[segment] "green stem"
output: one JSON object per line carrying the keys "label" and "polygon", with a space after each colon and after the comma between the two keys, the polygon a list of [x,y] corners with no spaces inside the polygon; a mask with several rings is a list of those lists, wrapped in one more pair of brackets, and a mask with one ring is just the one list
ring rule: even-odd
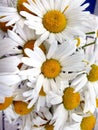
{"label": "green stem", "polygon": [[91,34],[95,34],[95,32],[90,32],[86,33],[86,35]]}
{"label": "green stem", "polygon": [[88,44],[84,44],[86,45],[82,46],[82,50],[83,49],[88,46],[95,44],[96,41],[90,43]]}

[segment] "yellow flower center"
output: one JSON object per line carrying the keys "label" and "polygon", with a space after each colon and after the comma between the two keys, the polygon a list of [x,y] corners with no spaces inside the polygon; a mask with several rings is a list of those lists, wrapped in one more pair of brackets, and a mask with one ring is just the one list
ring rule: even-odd
{"label": "yellow flower center", "polygon": [[40,96],[46,96],[46,94],[43,89],[43,87],[42,87],[39,93]]}
{"label": "yellow flower center", "polygon": [[7,108],[8,106],[9,108],[9,104],[10,106],[13,100],[13,97],[6,97],[4,103],[0,103],[0,110],[3,110]]}
{"label": "yellow flower center", "polygon": [[52,11],[48,11],[43,17],[43,22],[42,20],[43,25],[49,32],[56,33],[62,32],[66,27],[67,23],[67,20],[64,14],[61,12],[57,10],[50,10]]}
{"label": "yellow flower center", "polygon": [[[27,3],[29,2],[26,0],[17,0],[17,9],[20,14],[20,11],[25,11],[29,13],[30,13],[32,12],[28,10],[23,4],[24,2]],[[34,0],[32,0],[32,1],[33,1]]]}
{"label": "yellow flower center", "polygon": [[82,130],[93,130],[94,127],[96,122],[96,119],[94,115],[90,115],[92,116],[85,117],[83,118],[81,124],[80,123],[81,129]]}
{"label": "yellow flower center", "polygon": [[98,109],[98,98],[96,98],[96,106]]}
{"label": "yellow flower center", "polygon": [[[25,57],[27,55],[25,54],[24,49],[28,48],[32,50],[34,49],[35,40],[29,40],[31,41],[26,42],[23,47],[23,53]],[[45,53],[46,53],[46,49],[44,45],[42,44],[39,46],[41,50]]]}
{"label": "yellow flower center", "polygon": [[27,107],[28,107],[28,103],[21,101],[14,101],[13,104],[15,112],[20,115],[25,115],[29,113],[33,110],[33,108],[32,106],[29,110]]}
{"label": "yellow flower center", "polygon": [[88,75],[87,76],[88,80],[92,82],[94,82],[98,80],[98,66],[94,64],[91,66],[91,69]]}
{"label": "yellow flower center", "polygon": [[63,97],[63,102],[64,106],[67,110],[71,110],[77,108],[80,103],[80,94],[77,92],[75,93],[73,88],[71,87],[69,87],[65,89]]}
{"label": "yellow flower center", "polygon": [[41,71],[45,77],[50,78],[55,78],[59,75],[61,71],[61,67],[59,62],[55,59],[49,59],[48,61],[48,59],[42,64]]}
{"label": "yellow flower center", "polygon": [[54,130],[54,126],[52,125],[46,124],[45,126],[45,130]]}

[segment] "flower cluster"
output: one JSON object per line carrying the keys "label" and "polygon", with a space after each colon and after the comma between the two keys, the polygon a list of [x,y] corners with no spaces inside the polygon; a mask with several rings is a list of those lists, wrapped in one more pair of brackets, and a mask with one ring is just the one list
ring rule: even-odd
{"label": "flower cluster", "polygon": [[19,0],[5,0],[0,3],[0,111],[5,113],[5,119],[14,125],[18,123],[18,129],[23,130],[92,130],[95,126],[96,122],[96,118],[94,114],[95,111],[98,106],[98,57],[97,59],[98,51],[98,20],[97,16],[92,16],[89,12],[84,10],[89,6],[89,3],[84,4],[85,0]]}

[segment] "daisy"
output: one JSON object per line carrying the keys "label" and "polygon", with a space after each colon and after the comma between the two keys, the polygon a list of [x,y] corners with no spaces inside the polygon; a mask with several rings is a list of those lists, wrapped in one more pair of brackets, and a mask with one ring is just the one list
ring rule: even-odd
{"label": "daisy", "polygon": [[[15,32],[11,30],[8,30],[8,37],[5,38],[1,40],[0,46],[1,44],[0,51],[0,55],[1,57],[5,55],[9,56],[14,55],[18,55],[16,54],[20,55],[21,54],[22,56],[26,54],[24,54],[24,49],[27,48],[33,49],[35,42],[36,38],[37,38],[34,32],[35,31],[33,31],[29,29],[27,28],[29,27],[24,26],[26,27],[22,28],[18,25],[17,24],[17,28]],[[45,50],[45,49],[44,45],[39,46],[43,49],[44,52]]]}
{"label": "daisy", "polygon": [[24,89],[26,90],[22,93],[23,95],[23,97],[27,98],[24,100],[29,102],[28,108],[32,107],[35,103],[37,111],[39,111],[41,107],[43,107],[47,106],[46,98],[46,94],[43,89],[43,87],[41,88],[39,93],[35,95],[35,91],[36,81],[37,80],[36,78],[35,82],[33,81],[35,83],[30,83],[30,82],[27,83],[28,87],[27,89]]}
{"label": "daisy", "polygon": [[[23,125],[27,127],[28,120],[29,122],[28,129],[30,126],[30,122],[32,125],[32,119],[30,118],[34,117],[32,115],[34,108],[34,106],[33,106],[29,109],[28,107],[27,109],[28,103],[29,102],[25,102],[20,99],[22,99],[20,95],[19,94],[21,93],[16,92],[16,90],[14,90],[12,95],[10,96],[12,97],[6,97],[4,103],[0,103],[0,110],[3,110],[5,114],[6,120],[10,122],[8,123],[12,123],[12,124],[19,121],[19,118],[21,118],[22,122]],[[17,93],[17,95],[15,94]],[[11,114],[13,115],[10,115]]]}
{"label": "daisy", "polygon": [[28,3],[23,3],[24,6],[32,12],[33,12],[37,15],[36,16],[28,13],[29,12],[23,11],[21,11],[20,14],[25,17],[26,17],[27,20],[25,22],[30,28],[35,30],[36,32],[36,34],[40,35],[40,36],[39,40],[38,38],[35,45],[40,45],[41,41],[42,42],[51,36],[55,37],[56,40],[60,42],[67,39],[73,38],[73,36],[77,35],[81,36],[85,35],[84,33],[87,25],[88,27],[86,19],[87,13],[83,11],[89,4],[81,5],[86,1],[84,0],[79,1],[75,0],[74,2],[71,0],[62,0],[64,1],[52,0],[51,2],[46,0],[45,1],[41,0],[36,0],[34,3],[32,0],[28,0]]}
{"label": "daisy", "polygon": [[[19,73],[19,75],[21,75],[28,76],[29,82],[31,78],[33,77],[37,78],[36,84],[34,90],[33,88],[33,93],[29,95],[29,91],[27,95],[31,97],[33,97],[32,95],[36,93],[36,95],[39,95],[40,91],[43,85],[43,90],[46,94],[50,91],[48,90],[52,90],[54,89],[50,86],[56,82],[57,83],[61,81],[70,80],[74,78],[82,71],[84,67],[84,63],[82,62],[83,58],[84,60],[83,51],[76,51],[75,53],[76,47],[75,43],[70,43],[62,44],[58,46],[56,41],[50,47],[47,54],[44,54],[42,50],[38,47],[35,47],[33,51],[29,49],[25,49],[25,53],[26,53],[28,57],[24,57],[22,58],[22,62],[28,66],[32,67],[25,70],[21,70]],[[77,62],[77,58],[79,59]],[[73,73],[68,73],[71,72]],[[53,49],[54,47],[54,51]]]}
{"label": "daisy", "polygon": [[10,73],[0,73],[0,89],[1,87],[0,92],[0,110],[4,110],[11,105],[9,104],[12,104],[13,100],[13,99],[15,96],[15,91],[17,87],[18,87],[21,82],[22,81],[26,79],[23,77],[18,76],[16,72],[16,74],[12,73],[14,74]]}
{"label": "daisy", "polygon": [[47,107],[43,107],[45,108],[41,108],[39,112],[35,113],[34,112],[33,119],[33,123],[34,125],[32,127],[33,130],[53,130],[54,128],[53,124],[50,123],[52,116],[52,115]]}
{"label": "daisy", "polygon": [[7,28],[12,27],[13,29],[13,25],[14,27],[17,22],[20,26],[22,26],[23,28],[24,22],[24,18],[20,15],[20,11],[24,11],[31,12],[27,10],[29,9],[27,9],[23,6],[23,2],[27,2],[27,0],[19,0],[11,1],[13,0],[9,1],[9,0],[4,3],[4,2],[1,3],[5,5],[1,6],[0,7],[0,21],[4,26],[6,23]]}
{"label": "daisy", "polygon": [[94,115],[92,114],[87,114],[80,116],[82,115],[78,115],[74,113],[73,112],[72,117],[75,122],[76,123],[74,123],[71,125],[67,127],[65,125],[64,130],[93,130],[93,128],[94,128],[96,123],[96,119]]}
{"label": "daisy", "polygon": [[32,108],[28,109],[27,107],[27,103],[22,101],[13,101],[11,105],[10,103],[10,106],[4,110],[5,118],[10,124],[11,122],[13,126],[14,125],[18,123],[20,125],[18,127],[20,128],[21,126],[22,130],[31,130],[31,128],[33,125],[32,121],[33,119],[33,114],[32,116],[33,110]]}
{"label": "daisy", "polygon": [[84,94],[85,98],[84,108],[84,112],[92,111],[91,112],[93,113],[95,111],[96,105],[96,100],[98,96],[98,91],[97,87],[98,83],[98,62],[96,60],[98,48],[98,45],[97,40],[95,45],[90,47],[91,48],[87,47],[91,50],[92,50],[89,54],[89,52],[87,48],[86,49],[85,55],[86,54],[84,62],[86,62],[87,63],[84,73],[80,75],[72,81],[71,85],[74,86],[76,85],[76,92],[82,90]]}
{"label": "daisy", "polygon": [[68,122],[72,123],[71,122],[72,119],[71,118],[72,111],[76,111],[74,110],[79,107],[81,99],[81,97],[80,92],[75,92],[75,90],[74,86],[69,86],[67,81],[66,83],[62,82],[61,85],[57,85],[60,86],[59,89],[58,88],[55,92],[51,91],[47,94],[47,99],[50,104],[54,106],[56,106],[56,108],[53,114],[53,118],[52,118],[51,122],[54,122],[54,129],[56,130],[60,130],[60,129],[62,130],[66,123],[67,126]]}

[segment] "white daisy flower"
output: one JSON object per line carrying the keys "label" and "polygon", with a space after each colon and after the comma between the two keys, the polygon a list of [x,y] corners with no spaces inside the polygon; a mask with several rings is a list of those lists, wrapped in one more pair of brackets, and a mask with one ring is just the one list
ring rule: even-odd
{"label": "white daisy flower", "polygon": [[41,106],[40,111],[35,111],[34,115],[33,116],[33,123],[34,125],[40,127],[38,126],[42,126],[48,123],[48,121],[49,123],[52,118],[52,114],[49,109],[48,107],[42,107]]}
{"label": "white daisy flower", "polygon": [[96,119],[94,115],[92,114],[86,114],[82,116],[78,115],[74,113],[73,112],[72,117],[75,122],[76,123],[74,123],[69,126],[65,126],[63,130],[85,130],[90,129],[88,130],[93,130],[94,127],[96,123]]}
{"label": "white daisy flower", "polygon": [[[46,93],[44,92],[43,87],[41,89],[39,93],[35,95],[36,92],[35,92],[35,88],[34,87],[36,86],[36,84],[32,85],[32,88],[30,87],[29,89],[25,90],[25,92],[23,92],[23,97],[25,97],[26,98],[25,101],[28,101],[30,103],[28,104],[28,108],[32,107],[35,104],[36,105],[36,108],[38,112],[40,110],[40,107],[44,107],[47,106],[47,103],[46,103]],[[34,86],[35,85],[35,86]],[[36,103],[36,104],[35,103]]]}
{"label": "white daisy flower", "polygon": [[58,105],[54,112],[52,120],[53,123],[54,121],[54,126],[55,130],[60,130],[60,129],[62,130],[66,123],[67,124],[69,121],[71,124],[71,115],[72,111],[73,111],[77,108],[79,107],[81,98],[80,95],[80,93],[79,92],[75,92],[75,88],[73,86],[69,86],[67,82],[65,83],[62,82],[62,83],[60,87],[58,91],[58,88],[56,93],[55,93],[52,91],[50,91],[47,95],[47,99],[50,104],[54,106],[54,105]]}
{"label": "white daisy flower", "polygon": [[27,103],[24,102],[19,100],[20,101],[13,101],[11,105],[6,109],[4,111],[6,120],[10,123],[14,124],[16,122],[17,123],[18,121],[19,125],[19,129],[26,130],[31,130],[31,128],[33,125],[33,111],[32,113],[33,109],[32,108],[28,109],[27,107]]}
{"label": "white daisy flower", "polygon": [[[38,47],[35,47],[33,51],[29,49],[25,49],[25,53],[26,53],[28,57],[23,57],[22,60],[23,63],[31,67],[25,70],[20,71],[19,74],[20,75],[28,76],[29,81],[30,79],[30,77],[36,77],[37,79],[36,86],[34,89],[34,94],[35,92],[37,96],[38,95],[43,85],[43,89],[46,94],[47,92],[48,94],[49,90],[53,90],[53,88],[51,88],[51,85],[56,82],[58,83],[59,82],[63,80],[70,80],[74,78],[82,71],[84,67],[84,63],[82,61],[84,58],[83,51],[74,51],[76,50],[76,46],[75,43],[68,43],[57,46],[57,42],[54,42],[50,47],[48,52],[47,55],[44,54],[42,50]],[[76,60],[79,59],[78,61]],[[68,73],[71,72],[73,73]],[[54,51],[53,49],[54,47]]]}
{"label": "white daisy flower", "polygon": [[20,15],[20,11],[24,11],[31,12],[23,6],[23,2],[27,2],[27,0],[13,0],[15,1],[11,0],[12,1],[7,0],[8,1],[4,2],[1,3],[5,5],[1,6],[0,7],[0,21],[1,23],[5,23],[8,28],[9,26],[13,28],[17,22],[22,28],[24,25],[24,18]]}
{"label": "white daisy flower", "polygon": [[87,12],[86,14],[83,10],[90,4],[81,5],[86,1],[84,0],[79,1],[75,0],[76,1],[69,0],[57,1],[59,0],[54,1],[56,0],[49,1],[45,0],[46,1],[40,0],[36,0],[34,3],[32,0],[28,0],[28,3],[30,4],[24,3],[23,4],[24,6],[36,15],[29,14],[28,12],[21,11],[20,14],[25,17],[26,17],[27,20],[25,22],[30,28],[35,30],[37,35],[38,34],[41,35],[39,39],[37,39],[36,44],[36,45],[40,45],[40,43],[41,43],[52,35],[57,41],[61,42],[64,40],[69,39],[76,35],[80,35],[82,36],[84,35],[86,26],[88,26],[86,20]]}
{"label": "white daisy flower", "polygon": [[98,96],[98,87],[97,89],[98,81],[98,62],[96,60],[97,54],[96,56],[98,49],[98,45],[97,42],[94,46],[90,47],[90,51],[91,49],[90,54],[87,48],[86,49],[86,57],[84,61],[85,62],[87,63],[84,73],[80,75],[72,81],[71,86],[76,86],[75,90],[76,92],[82,90],[84,93],[85,98],[84,101],[85,101],[84,106],[85,104],[84,108],[84,112],[92,111],[91,112],[93,113],[96,107],[96,100]]}
{"label": "white daisy flower", "polygon": [[[27,48],[33,49],[34,44],[37,37],[36,36],[32,30],[28,29],[28,27],[24,26],[26,27],[22,28],[18,25],[17,26],[16,32],[9,30],[8,31],[8,37],[1,40],[0,46],[1,44],[0,51],[0,56],[9,55],[23,54],[22,55],[24,54],[24,49]],[[42,44],[41,46],[42,50],[44,48]]]}
{"label": "white daisy flower", "polygon": [[[43,125],[44,125],[50,121],[52,116],[51,113],[50,113],[48,108],[44,107],[45,108],[41,108],[39,112],[34,111],[36,110],[33,111],[33,110],[29,113],[25,115],[20,115],[21,120],[19,124],[19,127],[17,127],[21,130],[27,130],[36,129],[36,126],[38,128]],[[18,105],[17,108],[19,107]],[[19,121],[18,119],[17,122]],[[22,110],[21,108],[20,110]],[[24,110],[26,110],[25,108]]]}
{"label": "white daisy flower", "polygon": [[50,123],[52,116],[52,115],[47,107],[43,107],[45,108],[41,108],[39,112],[35,113],[33,120],[34,125],[33,125],[32,129],[35,130],[49,130],[47,129],[52,130],[54,129],[54,128],[53,124]]}
{"label": "white daisy flower", "polygon": [[36,86],[36,81],[37,79],[32,77],[32,83],[25,80],[23,84],[22,83],[17,86],[16,84],[16,88],[14,92],[14,99],[15,101],[20,100],[27,102],[28,102],[28,108],[31,108],[32,106],[36,106],[37,111],[39,111],[41,107],[43,107],[47,106],[46,99],[46,94],[43,90],[43,86],[41,89],[38,95],[37,93],[35,96],[35,91],[34,87]]}
{"label": "white daisy flower", "polygon": [[18,87],[21,82],[21,81],[25,80],[25,77],[22,77],[18,76],[17,72],[16,74],[12,73],[0,73],[0,89],[1,87],[0,92],[0,103],[1,101],[0,106],[0,110],[4,110],[8,107],[9,107],[10,104],[12,104],[13,98],[16,96],[15,93],[16,88]]}

